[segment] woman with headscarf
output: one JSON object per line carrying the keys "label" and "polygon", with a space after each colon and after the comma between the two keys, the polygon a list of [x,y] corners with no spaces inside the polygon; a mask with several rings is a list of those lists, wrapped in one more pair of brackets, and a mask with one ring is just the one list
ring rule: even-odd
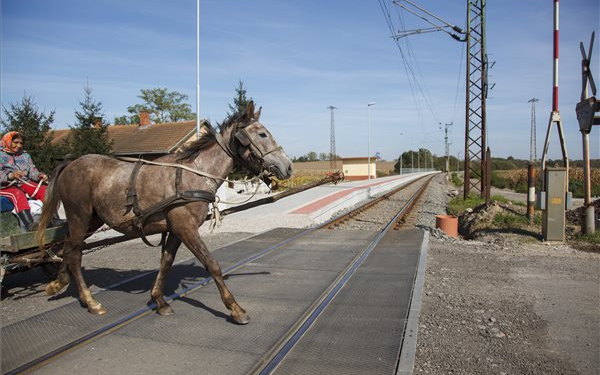
{"label": "woman with headscarf", "polygon": [[34,221],[28,201],[27,195],[34,199],[43,201],[47,187],[41,183],[48,178],[44,173],[39,172],[35,166],[29,154],[23,150],[23,138],[19,132],[11,131],[4,135],[0,144],[0,196],[10,199],[20,220],[25,228],[29,231],[34,230]]}

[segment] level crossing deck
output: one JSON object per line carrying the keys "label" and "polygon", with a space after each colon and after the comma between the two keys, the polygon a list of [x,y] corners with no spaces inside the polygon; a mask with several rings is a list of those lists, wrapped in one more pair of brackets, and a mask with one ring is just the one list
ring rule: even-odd
{"label": "level crossing deck", "polygon": [[[152,312],[142,314],[135,320],[99,338],[72,349],[58,359],[36,369],[35,374],[55,374],[69,372],[83,372],[87,374],[124,373],[164,373],[247,374],[265,362],[281,342],[331,286],[379,232],[318,230],[293,240],[289,239],[302,233],[302,229],[281,228],[266,232],[217,250],[213,253],[225,271],[262,251],[265,255],[231,271],[225,280],[239,302],[249,313],[252,320],[248,326],[236,326],[228,320],[228,314],[213,283],[191,291],[173,302],[174,316],[162,317]],[[352,373],[352,368],[367,373],[393,373],[401,346],[419,258],[422,254],[423,233],[418,230],[394,232],[380,242],[307,333],[277,370],[283,373],[299,373],[298,358],[305,358],[302,364],[315,373],[329,373],[334,368],[340,373]],[[95,295],[110,311],[104,316],[92,316],[75,302],[2,328],[2,372],[8,372],[44,354],[139,311],[147,310],[149,291],[155,274],[150,274]],[[202,267],[192,260],[173,266],[165,294],[199,285],[207,276]],[[361,358],[362,365],[356,368],[356,362],[337,358]],[[315,346],[322,349],[312,351],[313,359],[305,352]],[[330,353],[319,360],[319,353]],[[331,350],[341,350],[343,355]]]}

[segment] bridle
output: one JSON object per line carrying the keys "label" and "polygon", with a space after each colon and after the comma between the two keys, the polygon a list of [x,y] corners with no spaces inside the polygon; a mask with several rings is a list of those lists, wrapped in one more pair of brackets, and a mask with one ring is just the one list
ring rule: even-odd
{"label": "bridle", "polygon": [[[263,180],[268,184],[271,182],[270,177],[272,172],[266,164],[265,157],[270,154],[283,149],[280,145],[270,150],[265,150],[253,140],[253,138],[249,133],[246,128],[254,124],[258,123],[258,120],[244,125],[236,125],[235,133],[230,139],[229,144],[226,144],[220,133],[216,130],[215,135],[218,144],[229,156],[251,172],[256,176],[262,176]],[[248,161],[248,159],[255,159],[260,166],[260,169],[257,169],[256,165]],[[243,156],[246,151],[250,152],[250,157],[244,158]]]}

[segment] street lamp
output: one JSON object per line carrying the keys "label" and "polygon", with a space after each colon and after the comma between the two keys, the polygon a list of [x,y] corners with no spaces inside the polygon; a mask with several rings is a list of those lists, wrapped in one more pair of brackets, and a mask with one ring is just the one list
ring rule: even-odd
{"label": "street lamp", "polygon": [[[400,175],[404,174],[403,173],[403,168],[402,164],[403,158],[403,154],[401,151],[400,158]],[[403,135],[403,132],[400,132],[399,135]]]}
{"label": "street lamp", "polygon": [[371,116],[370,107],[376,104],[375,102],[372,102],[368,103],[368,180],[372,179],[371,178],[371,174],[370,151],[370,140]]}

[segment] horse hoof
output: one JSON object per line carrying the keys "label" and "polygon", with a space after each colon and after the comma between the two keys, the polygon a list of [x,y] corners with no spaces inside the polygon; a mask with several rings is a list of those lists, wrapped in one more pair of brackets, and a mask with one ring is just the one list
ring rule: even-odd
{"label": "horse hoof", "polygon": [[50,296],[54,295],[59,292],[63,289],[64,285],[62,285],[58,282],[57,281],[53,281],[49,283],[46,288],[45,291],[48,296]]}
{"label": "horse hoof", "polygon": [[237,324],[241,325],[245,325],[249,323],[250,322],[250,318],[248,314],[245,313],[234,316],[232,313],[231,317],[232,321]]}
{"label": "horse hoof", "polygon": [[168,316],[174,314],[174,310],[172,309],[170,305],[167,304],[167,305],[160,307],[157,309],[157,313],[162,316]]}
{"label": "horse hoof", "polygon": [[103,314],[107,313],[108,310],[105,308],[99,303],[96,305],[88,305],[87,309],[89,313],[96,315],[103,315]]}

